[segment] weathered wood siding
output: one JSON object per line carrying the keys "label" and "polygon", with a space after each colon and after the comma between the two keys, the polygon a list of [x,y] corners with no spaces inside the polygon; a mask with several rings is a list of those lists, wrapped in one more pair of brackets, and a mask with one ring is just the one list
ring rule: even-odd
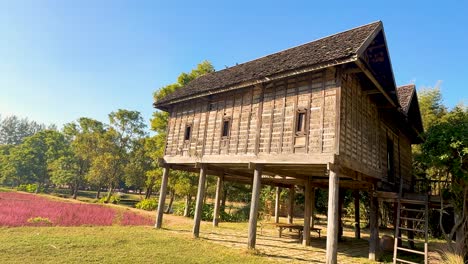
{"label": "weathered wood siding", "polygon": [[370,100],[368,96],[364,94],[361,84],[356,76],[351,74],[344,74],[342,77],[341,102],[340,129],[340,135],[339,152],[341,157],[359,165],[378,172],[381,168],[381,161],[382,159],[379,146],[382,140],[380,130],[380,124],[377,106]]}
{"label": "weathered wood siding", "polygon": [[[212,95],[210,99],[199,99],[174,105],[170,112],[170,118],[167,136],[166,155],[171,156],[181,156],[200,157],[204,155],[246,155],[292,153],[334,153],[335,149],[336,97],[337,93],[336,70],[329,69],[279,81],[218,94]],[[307,109],[306,132],[304,136],[295,135],[296,117],[298,109]],[[222,138],[222,127],[224,119],[230,119],[230,137]],[[190,140],[184,140],[184,133],[187,125],[192,126],[192,135]]]}
{"label": "weathered wood siding", "polygon": [[[370,171],[378,174],[384,181],[392,183],[402,176],[408,181],[411,179],[411,164],[412,160],[411,149],[411,144],[408,138],[395,125],[391,125],[383,119],[375,102],[374,103],[364,91],[362,84],[356,76],[352,74],[342,74],[341,101],[339,152],[340,158],[345,160],[349,164],[353,164],[354,168],[359,170]],[[390,177],[387,172],[387,142],[393,142],[393,152],[394,178]]]}

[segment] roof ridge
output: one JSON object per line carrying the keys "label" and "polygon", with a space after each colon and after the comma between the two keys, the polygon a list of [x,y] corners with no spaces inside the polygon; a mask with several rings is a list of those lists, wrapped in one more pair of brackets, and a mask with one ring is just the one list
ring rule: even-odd
{"label": "roof ridge", "polygon": [[219,92],[226,87],[235,87],[237,89],[269,77],[278,75],[283,78],[292,74],[297,74],[350,62],[356,59],[356,55],[359,49],[382,24],[380,20],[323,37],[292,47],[260,57],[217,71],[199,77],[185,85],[185,89],[179,89],[154,102],[156,107],[168,104],[172,101],[181,101],[190,98],[198,97],[205,93],[210,94]]}

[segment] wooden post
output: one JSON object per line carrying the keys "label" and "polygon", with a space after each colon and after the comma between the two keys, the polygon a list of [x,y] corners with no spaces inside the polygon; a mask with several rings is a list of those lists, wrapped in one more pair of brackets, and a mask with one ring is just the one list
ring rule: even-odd
{"label": "wooden post", "polygon": [[157,213],[155,228],[160,229],[162,225],[165,202],[167,190],[168,177],[169,173],[169,168],[164,166],[163,170],[162,181],[160,189],[160,193],[159,198]]}
{"label": "wooden post", "polygon": [[248,249],[255,249],[256,240],[257,220],[259,203],[259,199],[261,186],[261,182],[262,172],[263,166],[259,164],[255,164],[255,168],[254,173],[252,189],[251,203],[249,219],[248,236]]}
{"label": "wooden post", "polygon": [[280,191],[281,191],[280,187],[276,187],[275,205],[275,223],[279,223],[279,217],[280,201]]}
{"label": "wooden post", "polygon": [[369,260],[371,260],[375,261],[378,259],[379,249],[379,241],[378,220],[378,201],[377,197],[374,197],[374,193],[372,190],[369,194],[370,206],[370,229],[369,250]]}
{"label": "wooden post", "polygon": [[311,184],[310,177],[309,177],[306,182],[305,187],[305,195],[304,216],[304,220],[303,235],[302,233],[303,239],[302,243],[305,247],[310,245],[310,232],[311,208],[312,210],[311,203]]}
{"label": "wooden post", "polygon": [[314,187],[312,188],[311,189],[311,227],[313,228],[315,225],[314,213],[315,209],[315,194],[316,188]]}
{"label": "wooden post", "polygon": [[196,199],[196,205],[194,219],[193,236],[198,239],[199,235],[200,225],[202,213],[203,202],[205,190],[206,174],[206,166],[205,164],[201,164],[199,179],[197,196]]}
{"label": "wooden post", "polygon": [[338,224],[339,228],[338,233],[338,242],[342,242],[343,240],[343,223],[342,218],[344,199],[344,189],[340,188],[339,191],[338,211]]}
{"label": "wooden post", "polygon": [[360,239],[360,203],[359,205],[360,197],[359,190],[354,190],[353,194],[354,198],[355,219],[355,224],[354,222],[355,230],[355,238]]}
{"label": "wooden post", "polygon": [[216,227],[218,226],[219,220],[220,204],[221,196],[223,185],[223,176],[219,176],[221,177],[218,177],[217,182],[216,192],[214,209],[213,218],[213,226]]}
{"label": "wooden post", "polygon": [[339,178],[338,174],[334,171],[330,169],[329,172],[329,191],[328,204],[327,227],[326,257],[325,263],[330,264],[337,264],[337,254],[338,234],[338,230],[339,192]]}
{"label": "wooden post", "polygon": [[295,195],[295,188],[294,186],[289,189],[289,195],[288,218],[288,223],[291,224],[293,223],[294,213]]}

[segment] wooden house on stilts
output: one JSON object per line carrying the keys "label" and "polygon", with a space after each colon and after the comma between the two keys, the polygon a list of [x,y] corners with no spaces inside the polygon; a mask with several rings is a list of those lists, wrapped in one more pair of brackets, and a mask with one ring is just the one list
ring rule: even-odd
{"label": "wooden house on stilts", "polygon": [[[370,230],[369,259],[375,259],[379,238],[377,221],[378,201],[381,197],[397,196],[401,189],[411,189],[412,163],[411,145],[422,142],[419,135],[423,130],[414,86],[396,87],[382,22],[375,22],[251,61],[199,77],[180,89],[155,102],[154,107],[170,113],[164,158],[160,162],[164,169],[156,227],[161,227],[168,175],[171,169],[200,173],[193,233],[196,238],[199,233],[206,174],[219,176],[217,191],[218,195],[223,181],[231,181],[252,184],[252,190],[248,237],[248,248],[255,248],[260,187],[265,184],[293,190],[293,186],[305,186],[305,207],[303,244],[308,245],[310,240],[311,198],[315,188],[328,188],[328,209],[326,255],[326,263],[336,263],[340,211],[339,192],[345,188],[370,192]],[[219,194],[216,199],[215,223],[219,208]]]}

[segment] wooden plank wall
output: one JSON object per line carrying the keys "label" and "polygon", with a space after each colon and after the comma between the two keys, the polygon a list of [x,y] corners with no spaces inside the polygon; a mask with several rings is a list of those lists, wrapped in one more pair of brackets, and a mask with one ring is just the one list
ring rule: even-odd
{"label": "wooden plank wall", "polygon": [[381,160],[385,160],[381,154],[380,144],[386,144],[386,141],[381,137],[379,117],[377,107],[363,92],[361,84],[356,76],[352,74],[343,74],[342,79],[341,102],[340,137],[340,156],[352,162],[360,164],[375,171],[381,170]]}
{"label": "wooden plank wall", "polygon": [[363,91],[362,86],[355,74],[343,74],[342,79],[341,103],[340,138],[340,156],[363,167],[370,168],[376,171],[380,171],[382,175],[382,179],[389,182],[389,178],[387,174],[387,138],[393,142],[394,158],[394,179],[403,176],[407,181],[411,180],[412,174],[411,170],[412,164],[411,144],[409,139],[394,125],[390,125],[381,119],[377,106]]}
{"label": "wooden plank wall", "polygon": [[[335,70],[328,69],[296,77],[237,90],[225,93],[212,95],[210,99],[198,99],[175,105],[171,111],[166,146],[166,155],[173,156],[182,156],[199,157],[203,155],[228,155],[296,153],[333,153],[335,149],[336,97],[337,92]],[[299,137],[295,135],[296,115],[298,107],[306,109],[308,120],[306,128],[307,134]],[[230,118],[231,122],[230,136],[226,139],[221,138],[223,118]],[[184,132],[187,125],[192,125],[192,138],[188,141],[184,141]]]}

